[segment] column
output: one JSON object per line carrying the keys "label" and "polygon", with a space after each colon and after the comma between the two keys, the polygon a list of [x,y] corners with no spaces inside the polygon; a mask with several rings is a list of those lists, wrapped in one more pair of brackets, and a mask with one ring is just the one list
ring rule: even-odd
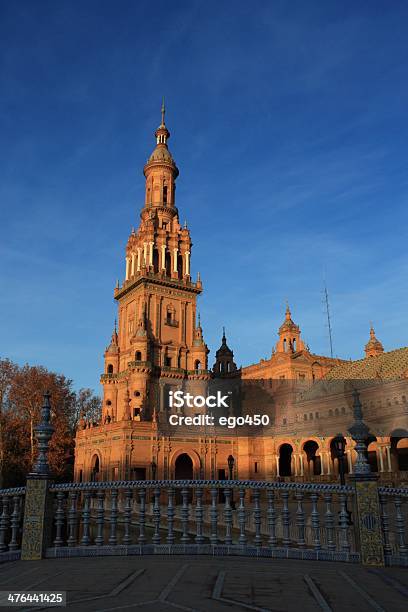
{"label": "column", "polygon": [[146,266],[147,264],[147,246],[148,246],[146,242],[143,245],[143,266]]}
{"label": "column", "polygon": [[173,250],[173,272],[176,272],[176,274],[178,270],[177,265],[177,258],[178,250],[179,249],[175,248]]}
{"label": "column", "polygon": [[127,281],[129,278],[129,257],[126,257],[126,263],[125,280]]}
{"label": "column", "polygon": [[350,449],[346,451],[347,453],[347,457],[349,472],[349,474],[352,474],[353,472],[353,467],[352,456],[352,452]]}
{"label": "column", "polygon": [[378,445],[378,454],[380,466],[380,472],[383,473],[384,471],[384,463],[383,452],[382,447]]}
{"label": "column", "polygon": [[323,451],[317,456],[320,456],[320,475],[324,475],[324,457],[325,453]]}
{"label": "column", "polygon": [[136,253],[132,252],[131,261],[131,276],[134,276],[135,270],[135,254]]}
{"label": "column", "polygon": [[150,246],[149,253],[149,265],[152,266],[153,264],[153,250],[154,242],[150,242],[149,245]]}
{"label": "column", "polygon": [[188,251],[186,251],[185,256],[185,273],[186,275],[190,275],[190,252]]}
{"label": "column", "polygon": [[387,471],[390,472],[392,471],[391,461],[390,446],[387,445],[385,448],[386,449],[387,465]]}
{"label": "column", "polygon": [[137,270],[139,273],[141,266],[141,249],[139,246],[137,249]]}
{"label": "column", "polygon": [[275,455],[276,465],[276,476],[279,477],[280,477],[279,466],[279,456],[277,455]]}
{"label": "column", "polygon": [[330,452],[326,452],[328,466],[327,469],[327,475],[331,475],[331,461]]}
{"label": "column", "polygon": [[303,476],[304,474],[304,468],[303,457],[302,453],[299,454],[300,466],[300,475]]}
{"label": "column", "polygon": [[164,270],[166,269],[166,263],[165,259],[166,255],[166,245],[162,245],[161,248],[161,269]]}
{"label": "column", "polygon": [[297,455],[294,453],[293,452],[292,459],[292,463],[291,468],[292,474],[294,471],[294,476],[298,476],[298,466]]}

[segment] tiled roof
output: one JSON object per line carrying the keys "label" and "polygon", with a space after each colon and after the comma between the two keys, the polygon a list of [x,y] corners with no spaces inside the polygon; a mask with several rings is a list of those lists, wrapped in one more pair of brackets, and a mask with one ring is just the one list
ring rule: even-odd
{"label": "tiled roof", "polygon": [[331,369],[325,376],[325,380],[346,379],[394,379],[408,377],[408,346],[398,349],[375,356],[369,357],[355,361],[346,362]]}

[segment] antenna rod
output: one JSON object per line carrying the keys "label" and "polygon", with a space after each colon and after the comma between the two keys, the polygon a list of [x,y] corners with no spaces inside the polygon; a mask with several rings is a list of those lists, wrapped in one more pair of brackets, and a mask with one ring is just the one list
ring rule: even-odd
{"label": "antenna rod", "polygon": [[324,300],[325,302],[326,310],[328,325],[330,347],[330,350],[331,358],[333,358],[333,348],[332,335],[331,320],[330,316],[329,303],[327,287],[326,283],[325,282],[324,292],[324,296],[325,296]]}

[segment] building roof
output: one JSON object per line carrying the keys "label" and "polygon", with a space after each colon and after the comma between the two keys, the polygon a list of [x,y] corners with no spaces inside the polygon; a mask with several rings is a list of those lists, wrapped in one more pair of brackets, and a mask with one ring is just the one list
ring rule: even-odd
{"label": "building roof", "polygon": [[395,379],[408,377],[408,346],[374,356],[354,361],[345,362],[332,368],[325,376],[325,380],[346,379]]}

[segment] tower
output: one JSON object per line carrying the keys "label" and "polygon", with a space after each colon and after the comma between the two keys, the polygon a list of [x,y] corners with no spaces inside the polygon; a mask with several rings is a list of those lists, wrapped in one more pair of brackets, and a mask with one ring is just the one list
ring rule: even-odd
{"label": "tower", "polygon": [[279,329],[279,339],[276,346],[276,351],[279,353],[294,353],[305,349],[304,343],[301,339],[300,327],[294,323],[291,317],[291,312],[288,304],[287,304],[284,322],[282,324]]}
{"label": "tower", "polygon": [[105,353],[105,371],[101,378],[104,392],[103,409],[103,419],[108,415],[114,421],[127,419],[138,420],[151,420],[153,413],[165,410],[164,392],[166,384],[182,386],[188,378],[206,380],[210,377],[207,368],[208,349],[204,341],[201,325],[196,325],[196,299],[203,289],[199,275],[196,282],[191,280],[190,261],[192,243],[187,225],[181,226],[175,201],[176,183],[179,171],[168,147],[170,135],[165,123],[165,109],[163,104],[160,124],[155,133],[156,145],[143,170],[145,178],[145,199],[140,215],[139,229],[131,231],[126,247],[124,281],[114,289],[114,296],[118,306],[118,330],[114,332],[111,343]]}
{"label": "tower", "polygon": [[371,357],[379,355],[385,352],[382,344],[376,337],[374,329],[371,323],[370,330],[370,338],[366,345],[365,344],[365,349],[366,357]]}
{"label": "tower", "polygon": [[233,351],[229,348],[227,344],[225,332],[225,328],[223,328],[223,334],[220,348],[216,352],[216,360],[213,367],[213,372],[215,377],[221,377],[235,375],[237,371],[237,367],[234,361]]}

